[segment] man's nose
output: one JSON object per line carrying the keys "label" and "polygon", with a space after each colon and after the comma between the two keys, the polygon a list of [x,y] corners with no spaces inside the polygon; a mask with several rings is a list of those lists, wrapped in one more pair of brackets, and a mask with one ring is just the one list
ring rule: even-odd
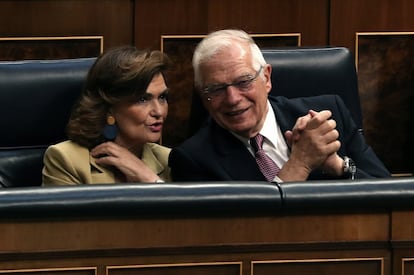
{"label": "man's nose", "polygon": [[226,87],[226,89],[225,94],[226,92],[226,97],[227,101],[232,102],[236,102],[241,99],[241,94],[238,88],[232,85],[230,85]]}

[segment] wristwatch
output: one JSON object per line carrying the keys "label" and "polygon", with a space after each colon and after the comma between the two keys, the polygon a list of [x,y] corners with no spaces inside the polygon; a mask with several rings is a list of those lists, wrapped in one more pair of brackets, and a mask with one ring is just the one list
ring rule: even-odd
{"label": "wristwatch", "polygon": [[356,170],[357,170],[355,162],[350,158],[346,156],[344,158],[344,164],[343,169],[344,175],[348,175],[351,180],[354,180],[355,178]]}

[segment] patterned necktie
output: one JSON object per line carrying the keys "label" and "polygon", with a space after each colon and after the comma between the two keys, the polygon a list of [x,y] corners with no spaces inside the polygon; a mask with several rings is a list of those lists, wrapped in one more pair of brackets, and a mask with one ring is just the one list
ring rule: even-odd
{"label": "patterned necktie", "polygon": [[276,164],[264,151],[262,147],[263,145],[264,138],[262,135],[258,134],[258,135],[251,139],[250,140],[252,146],[254,150],[255,154],[256,161],[263,175],[265,176],[266,180],[270,182],[274,180],[275,176],[279,173],[280,169]]}

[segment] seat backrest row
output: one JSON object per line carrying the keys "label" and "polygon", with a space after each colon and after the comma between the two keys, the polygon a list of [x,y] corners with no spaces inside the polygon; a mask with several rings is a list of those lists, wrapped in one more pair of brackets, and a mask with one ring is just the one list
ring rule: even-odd
{"label": "seat backrest row", "polygon": [[41,185],[41,171],[43,163],[43,154],[48,145],[65,139],[65,128],[73,103],[77,100],[83,85],[87,72],[96,58],[80,58],[78,59],[14,61],[0,62],[0,127],[1,131],[0,138],[0,186],[5,187],[11,187]]}
{"label": "seat backrest row", "polygon": [[[0,187],[36,186],[41,184],[41,174],[43,154],[47,146],[65,139],[65,127],[72,107],[81,92],[87,72],[96,58],[80,58],[80,59],[16,61],[8,62],[0,62],[0,180]],[[263,49],[263,53],[267,62],[272,65],[272,81],[273,87],[271,94],[289,97],[309,96],[321,94],[336,94],[340,95],[350,110],[352,116],[362,132],[362,118],[358,93],[357,76],[352,56],[348,49],[341,47],[324,47],[316,48]],[[195,132],[207,116],[198,97],[194,95],[190,120],[190,133]]]}

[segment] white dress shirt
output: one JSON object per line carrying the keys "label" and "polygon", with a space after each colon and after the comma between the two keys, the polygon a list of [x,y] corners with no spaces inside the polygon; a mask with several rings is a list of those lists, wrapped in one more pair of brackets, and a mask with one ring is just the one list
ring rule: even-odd
{"label": "white dress shirt", "polygon": [[[269,101],[267,102],[268,110],[263,127],[262,128],[259,133],[264,137],[263,149],[268,156],[276,163],[279,168],[282,168],[289,158],[290,151],[289,150],[286,142],[278,124],[272,107]],[[250,144],[249,139],[233,133],[237,138],[243,142],[251,154],[254,156],[254,150]],[[277,175],[273,181],[282,182],[282,181]]]}

